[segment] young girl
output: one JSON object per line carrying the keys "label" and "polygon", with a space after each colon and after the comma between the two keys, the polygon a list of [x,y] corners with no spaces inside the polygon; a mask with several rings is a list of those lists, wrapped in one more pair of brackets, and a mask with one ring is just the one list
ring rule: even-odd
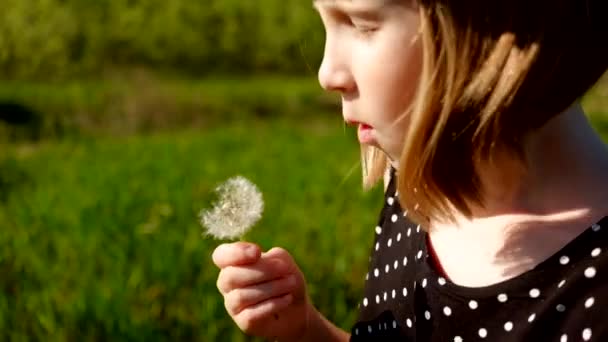
{"label": "young girl", "polygon": [[315,309],[307,296],[304,276],[287,251],[276,247],[262,254],[258,246],[242,242],[218,246],[212,257],[221,270],[217,284],[229,314],[244,332],[281,341],[589,341],[608,341],[608,149],[589,125],[579,103],[580,98],[608,68],[607,28],[602,0],[417,0],[316,0],[315,4],[326,29],[326,48],[318,79],[325,89],[342,93],[344,121],[357,127],[362,150],[365,186],[373,185],[385,175],[386,195],[375,236],[358,320],[349,333],[339,330]]}

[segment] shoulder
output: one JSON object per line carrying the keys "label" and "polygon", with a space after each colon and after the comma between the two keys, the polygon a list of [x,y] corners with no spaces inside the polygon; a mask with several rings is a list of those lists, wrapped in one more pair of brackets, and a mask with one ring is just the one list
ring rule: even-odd
{"label": "shoulder", "polygon": [[[569,312],[568,318],[563,327],[569,327],[571,334],[576,334],[584,340],[603,341],[608,340],[608,223],[608,218],[605,218],[597,224],[594,224],[591,231],[587,232],[585,238],[572,251],[570,263],[565,255],[559,259],[564,268],[561,280],[557,285],[554,305],[560,311]],[[589,339],[585,336],[592,336],[594,339]]]}

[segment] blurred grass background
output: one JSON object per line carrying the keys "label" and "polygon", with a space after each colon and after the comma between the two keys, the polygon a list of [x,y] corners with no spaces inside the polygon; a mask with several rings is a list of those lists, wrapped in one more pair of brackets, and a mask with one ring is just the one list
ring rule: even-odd
{"label": "blurred grass background", "polygon": [[[215,185],[239,173],[258,183],[266,199],[265,217],[246,237],[266,248],[279,245],[290,250],[305,272],[315,304],[332,320],[347,330],[354,321],[382,190],[362,192],[355,135],[343,128],[336,97],[323,94],[314,78],[322,51],[323,30],[309,2],[292,0],[263,0],[259,2],[217,0],[201,2],[171,1],[4,0],[0,21],[0,341],[254,341],[242,334],[229,318],[214,284],[218,273],[209,256],[219,242],[202,237],[197,218],[199,210],[210,205]],[[594,126],[608,142],[608,81],[605,77],[583,100]]]}

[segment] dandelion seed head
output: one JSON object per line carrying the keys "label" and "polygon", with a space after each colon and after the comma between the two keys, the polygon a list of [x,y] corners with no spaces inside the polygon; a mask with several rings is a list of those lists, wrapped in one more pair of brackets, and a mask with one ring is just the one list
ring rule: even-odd
{"label": "dandelion seed head", "polygon": [[241,176],[237,176],[227,180],[216,188],[218,198],[211,209],[201,211],[199,216],[202,224],[205,229],[205,234],[213,237],[217,239],[237,239],[241,237],[258,222],[262,215],[264,207],[264,203],[262,195],[257,186],[247,179]]}

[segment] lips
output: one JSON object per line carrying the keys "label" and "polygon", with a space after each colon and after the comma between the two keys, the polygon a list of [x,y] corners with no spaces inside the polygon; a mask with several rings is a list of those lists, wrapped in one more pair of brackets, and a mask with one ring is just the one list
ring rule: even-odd
{"label": "lips", "polygon": [[373,128],[370,126],[366,124],[361,123],[358,127],[358,138],[361,144],[370,144],[374,142],[375,140],[373,134]]}
{"label": "lips", "polygon": [[363,122],[355,120],[349,119],[345,119],[345,123],[349,126],[356,126],[363,125],[368,127],[372,127],[371,126]]}
{"label": "lips", "polygon": [[371,144],[375,142],[375,139],[373,133],[374,129],[371,125],[358,121],[347,119],[345,121],[348,126],[357,126],[358,128],[357,132],[359,143],[366,144]]}

